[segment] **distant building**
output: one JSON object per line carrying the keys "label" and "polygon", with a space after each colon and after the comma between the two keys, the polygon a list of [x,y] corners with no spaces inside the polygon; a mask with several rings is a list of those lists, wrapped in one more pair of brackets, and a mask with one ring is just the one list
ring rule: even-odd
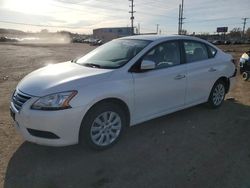
{"label": "distant building", "polygon": [[103,42],[107,42],[113,39],[121,37],[128,36],[132,35],[131,27],[116,27],[112,28],[102,28],[94,29],[93,32],[93,36],[94,38],[103,40]]}

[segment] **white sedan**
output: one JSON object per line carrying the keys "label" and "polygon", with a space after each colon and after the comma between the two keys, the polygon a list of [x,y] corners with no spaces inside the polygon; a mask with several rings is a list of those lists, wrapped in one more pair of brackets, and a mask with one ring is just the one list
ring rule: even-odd
{"label": "white sedan", "polygon": [[97,48],[80,59],[48,66],[37,70],[24,77],[17,86],[12,98],[10,108],[11,114],[14,119],[16,128],[26,140],[40,144],[54,146],[62,146],[80,143],[86,143],[94,149],[104,149],[111,146],[118,141],[125,127],[130,126],[164,115],[202,103],[208,102],[212,108],[217,108],[223,103],[225,95],[230,89],[235,81],[236,69],[232,56],[225,53],[215,46],[203,40],[194,37],[182,36],[149,36],[134,36],[117,39]]}

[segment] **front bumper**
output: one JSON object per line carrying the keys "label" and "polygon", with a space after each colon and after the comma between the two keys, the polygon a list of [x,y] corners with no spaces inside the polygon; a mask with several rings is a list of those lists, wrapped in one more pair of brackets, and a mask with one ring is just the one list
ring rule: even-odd
{"label": "front bumper", "polygon": [[[23,136],[25,140],[35,143],[43,145],[54,146],[64,146],[76,144],[78,143],[79,132],[81,124],[83,118],[85,113],[84,108],[72,108],[63,110],[55,111],[48,111],[34,110],[30,109],[30,107],[36,99],[32,98],[32,99],[28,101],[23,105],[22,109],[18,112],[12,102],[10,107],[12,112],[14,112],[15,123],[15,127],[19,133]],[[47,133],[53,135],[57,135],[53,137],[45,136],[43,134],[33,134],[38,132]]]}

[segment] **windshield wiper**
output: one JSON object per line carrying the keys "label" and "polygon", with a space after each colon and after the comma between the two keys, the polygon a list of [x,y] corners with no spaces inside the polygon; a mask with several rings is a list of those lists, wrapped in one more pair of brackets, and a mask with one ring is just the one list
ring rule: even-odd
{"label": "windshield wiper", "polygon": [[98,64],[90,63],[87,63],[83,64],[84,66],[96,68],[100,68],[102,67]]}
{"label": "windshield wiper", "polygon": [[79,58],[74,58],[76,59],[71,60],[71,63],[76,63],[78,59]]}

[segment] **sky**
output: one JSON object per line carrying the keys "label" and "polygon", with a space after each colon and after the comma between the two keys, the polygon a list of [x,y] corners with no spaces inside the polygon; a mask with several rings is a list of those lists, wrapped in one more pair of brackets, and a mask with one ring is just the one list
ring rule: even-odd
{"label": "sky", "polygon": [[[131,1],[125,0],[0,0],[0,28],[7,28],[35,32],[45,29],[53,32],[63,30],[80,33],[91,34],[93,29],[107,27],[125,27],[130,26],[130,16],[129,14]],[[214,33],[217,27],[228,27],[230,30],[236,27],[242,28],[242,18],[246,17],[250,18],[250,4],[249,0],[184,0],[184,16],[185,18],[183,28],[190,33],[206,33],[204,32]],[[163,34],[176,34],[178,26],[178,10],[181,0],[134,0],[135,19],[133,24],[137,27],[139,23],[141,33],[156,32],[157,24],[159,24],[159,31]],[[249,18],[246,28],[250,27],[250,20]]]}

